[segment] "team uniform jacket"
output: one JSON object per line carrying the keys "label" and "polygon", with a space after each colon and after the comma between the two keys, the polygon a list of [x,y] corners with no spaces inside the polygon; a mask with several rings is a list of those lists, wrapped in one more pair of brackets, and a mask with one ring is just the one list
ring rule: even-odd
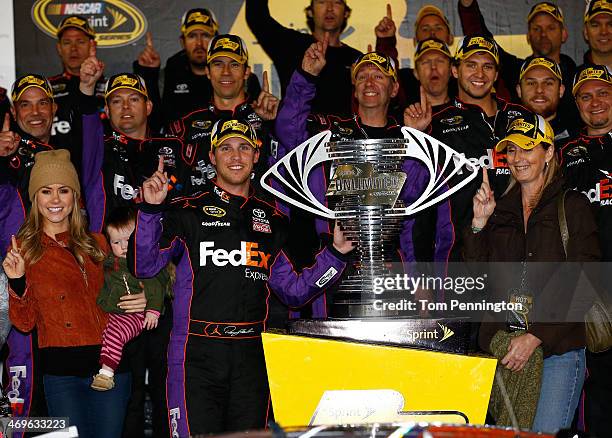
{"label": "team uniform jacket", "polygon": [[133,206],[143,200],[140,191],[141,184],[156,171],[160,155],[164,157],[164,169],[170,180],[170,198],[182,195],[180,153],[182,149],[182,142],[175,138],[148,138],[144,140],[137,140],[113,130],[105,136],[103,123],[98,114],[88,114],[83,116],[83,129],[87,134],[83,139],[83,167],[81,176],[90,223],[90,230],[102,233],[106,218],[113,209],[123,206]]}
{"label": "team uniform jacket", "polygon": [[[477,167],[486,167],[495,196],[501,196],[508,185],[510,173],[504,154],[494,153],[495,146],[499,140],[505,136],[508,125],[516,118],[529,114],[528,110],[520,105],[514,104],[496,97],[498,111],[493,118],[488,118],[479,106],[467,104],[457,98],[434,115],[427,133],[439,140],[467,158]],[[482,182],[481,174],[468,185],[451,197],[452,213],[452,221],[457,230],[462,230],[470,224],[472,216],[472,198]],[[462,232],[458,232],[458,238],[451,259],[458,262],[461,245],[461,238]],[[451,180],[450,185],[454,185],[457,181]],[[458,178],[463,177],[459,173]]]}
{"label": "team uniform jacket", "polygon": [[603,261],[612,261],[612,137],[611,132],[601,136],[588,136],[584,132],[564,145],[561,151],[561,163],[568,187],[582,192],[586,195],[594,209],[599,228],[599,233]]}
{"label": "team uniform jacket", "polygon": [[168,404],[171,420],[171,431],[181,437],[189,435],[184,393],[198,388],[185,388],[185,364],[198,358],[189,353],[212,340],[223,342],[241,342],[258,338],[266,325],[270,288],[289,306],[301,306],[321,292],[323,287],[338,279],[345,266],[340,254],[330,247],[318,254],[316,264],[298,275],[294,270],[284,248],[287,238],[287,217],[272,206],[251,194],[248,198],[232,195],[213,185],[215,189],[193,197],[173,201],[179,209],[167,210],[162,217],[157,206],[142,204],[138,213],[136,229],[131,238],[128,253],[129,269],[138,277],[150,277],[156,274],[173,258],[177,262],[173,309],[173,327],[168,352]]}
{"label": "team uniform jacket", "polygon": [[186,170],[185,180],[186,184],[185,190],[187,194],[193,194],[200,191],[212,189],[210,181],[216,176],[216,171],[209,158],[210,144],[212,129],[216,122],[221,119],[236,119],[247,120],[254,128],[261,143],[259,160],[254,169],[251,182],[259,196],[268,196],[262,192],[259,183],[260,178],[267,169],[270,123],[262,120],[252,108],[249,100],[237,105],[233,111],[218,110],[211,102],[207,107],[193,112],[171,124],[169,130],[170,134],[179,138],[183,141],[184,145],[181,155],[182,160]]}
{"label": "team uniform jacket", "polygon": [[[54,96],[54,100],[58,108],[54,118],[51,135],[53,139],[52,143],[58,147],[68,149],[71,153],[71,160],[77,169],[80,169],[81,159],[81,146],[82,131],[81,122],[80,118],[81,114],[88,113],[89,109],[80,108],[83,102],[82,95],[79,89],[80,82],[80,78],[65,71],[64,73],[48,78],[52,88]],[[106,79],[103,77],[97,81],[94,91],[96,98],[93,103],[97,111],[101,112],[104,107],[104,94]],[[90,100],[87,104],[91,104]]]}

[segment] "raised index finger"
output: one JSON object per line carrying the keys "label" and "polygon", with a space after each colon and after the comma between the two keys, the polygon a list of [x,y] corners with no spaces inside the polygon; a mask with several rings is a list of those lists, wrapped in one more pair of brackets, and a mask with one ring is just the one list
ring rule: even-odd
{"label": "raised index finger", "polygon": [[146,46],[149,47],[153,47],[153,41],[151,32],[150,31],[146,33]]}
{"label": "raised index finger", "polygon": [[160,155],[159,158],[157,171],[158,171],[161,173],[163,173],[164,169],[164,157]]}
{"label": "raised index finger", "polygon": [[270,89],[268,77],[267,72],[268,71],[264,71],[263,74],[263,91],[267,93],[269,93]]}
{"label": "raised index finger", "polygon": [[420,102],[422,110],[425,111],[428,102],[426,94],[426,92],[423,86],[421,84],[420,89]]}
{"label": "raised index finger", "polygon": [[387,10],[386,17],[392,20],[392,11],[391,4],[387,3],[386,8]]}
{"label": "raised index finger", "polygon": [[2,128],[2,132],[9,131],[10,129],[10,117],[8,112],[6,112],[5,115],[3,122]]}
{"label": "raised index finger", "polygon": [[12,249],[16,251],[17,252],[19,252],[19,248],[15,237],[13,234],[11,237]]}
{"label": "raised index finger", "polygon": [[487,168],[484,166],[482,167],[483,171],[483,183],[490,187],[490,185],[489,181]]}
{"label": "raised index finger", "polygon": [[329,32],[325,32],[323,42],[323,50],[322,48],[323,55],[325,55],[329,43],[329,39],[330,37]]}
{"label": "raised index finger", "polygon": [[91,57],[96,57],[96,51],[97,53],[96,45],[97,44],[93,43],[91,44],[90,44],[88,56]]}

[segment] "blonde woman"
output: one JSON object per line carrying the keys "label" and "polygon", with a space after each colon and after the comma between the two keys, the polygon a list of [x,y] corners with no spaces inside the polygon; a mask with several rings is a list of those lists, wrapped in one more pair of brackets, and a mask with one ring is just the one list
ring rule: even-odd
{"label": "blonde woman", "polygon": [[[90,391],[91,377],[97,370],[101,339],[107,316],[96,304],[96,299],[103,282],[103,261],[110,250],[104,236],[87,231],[85,221],[79,209],[80,187],[76,171],[66,149],[37,153],[29,182],[29,197],[32,203],[30,211],[2,264],[10,283],[9,312],[14,326],[25,333],[37,328],[45,393],[49,415],[55,417],[68,417],[71,424],[78,426],[80,436],[95,437],[121,437],[123,420],[130,393],[130,373],[120,372],[115,376],[116,386],[112,391],[102,392]],[[146,300],[139,294],[123,302],[120,307],[129,312],[144,311]]]}

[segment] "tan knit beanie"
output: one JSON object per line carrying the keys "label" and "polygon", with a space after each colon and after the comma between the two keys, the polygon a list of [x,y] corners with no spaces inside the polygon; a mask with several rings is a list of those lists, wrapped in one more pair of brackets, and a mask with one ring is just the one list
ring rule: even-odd
{"label": "tan knit beanie", "polygon": [[45,186],[53,184],[62,184],[71,188],[80,195],[80,186],[78,176],[75,168],[70,159],[70,152],[64,149],[53,150],[40,152],[35,155],[35,162],[31,172],[29,184],[29,195],[30,201],[33,201],[34,196],[38,190]]}

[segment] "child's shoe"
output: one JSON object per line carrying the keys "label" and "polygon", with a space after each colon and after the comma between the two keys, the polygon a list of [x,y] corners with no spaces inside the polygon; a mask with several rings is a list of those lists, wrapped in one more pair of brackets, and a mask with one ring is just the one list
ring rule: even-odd
{"label": "child's shoe", "polygon": [[114,386],[114,377],[105,375],[100,373],[94,376],[93,381],[91,385],[91,388],[98,391],[106,391],[112,389]]}

